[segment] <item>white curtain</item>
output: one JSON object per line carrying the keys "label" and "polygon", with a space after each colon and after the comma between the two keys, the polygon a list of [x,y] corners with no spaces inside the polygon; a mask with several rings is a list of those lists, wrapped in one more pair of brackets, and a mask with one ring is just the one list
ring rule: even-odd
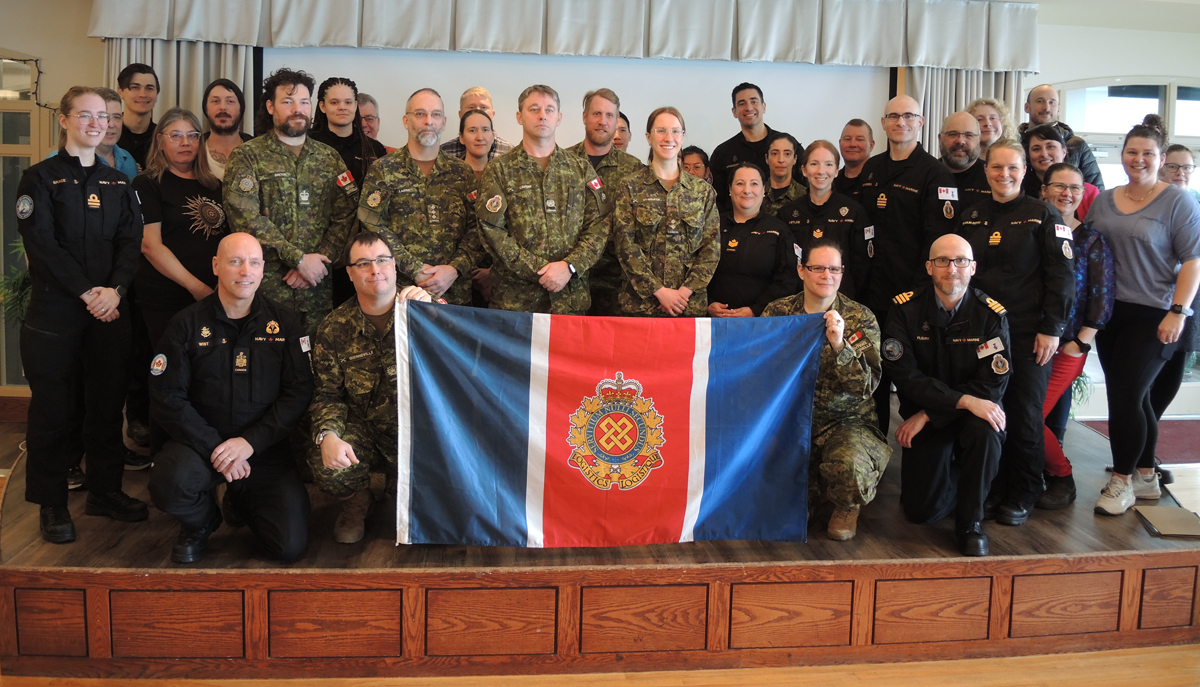
{"label": "white curtain", "polygon": [[738,59],[742,61],[760,61],[817,63],[821,31],[820,18],[821,0],[743,0],[737,4],[737,19]]}
{"label": "white curtain", "polygon": [[453,3],[446,0],[363,0],[363,9],[361,47],[448,51],[453,49]]}
{"label": "white curtain", "polygon": [[734,4],[725,0],[650,0],[650,31],[648,57],[713,60],[732,60],[735,28],[735,13]]}
{"label": "white curtain", "polygon": [[542,54],[545,0],[456,0],[456,50],[475,51]]}
{"label": "white curtain", "polygon": [[547,3],[546,22],[546,53],[558,55],[585,55],[641,58],[645,56],[645,47],[647,0],[611,0],[602,4],[587,0],[557,0]]}
{"label": "white curtain", "polygon": [[994,98],[1005,103],[1015,117],[1022,99],[1023,73],[1018,71],[1010,72],[991,72],[929,67],[914,67],[909,70],[908,94],[917,99],[921,103],[926,122],[921,134],[921,141],[927,151],[936,157],[940,156],[937,135],[945,118],[955,112],[962,110],[976,98]]}
{"label": "white curtain", "polygon": [[218,78],[228,78],[241,87],[245,93],[248,111],[243,121],[243,130],[250,133],[253,127],[253,114],[249,112],[253,102],[253,48],[248,46],[190,41],[126,38],[107,38],[105,42],[105,83],[116,90],[118,73],[130,63],[139,62],[153,67],[161,83],[161,91],[154,113],[154,120],[159,120],[165,111],[176,106],[191,110],[203,121],[202,102],[203,92],[208,83]]}

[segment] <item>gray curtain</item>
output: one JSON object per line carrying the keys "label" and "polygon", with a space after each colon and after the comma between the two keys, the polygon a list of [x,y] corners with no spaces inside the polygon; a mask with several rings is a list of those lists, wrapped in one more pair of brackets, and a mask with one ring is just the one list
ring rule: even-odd
{"label": "gray curtain", "polygon": [[994,98],[1005,103],[1013,113],[1019,112],[1023,93],[1022,89],[1023,73],[1018,71],[1006,72],[991,72],[929,67],[914,67],[907,71],[909,75],[907,93],[921,102],[926,121],[920,140],[928,152],[936,157],[940,156],[937,136],[943,120],[952,113],[963,109],[976,98]]}

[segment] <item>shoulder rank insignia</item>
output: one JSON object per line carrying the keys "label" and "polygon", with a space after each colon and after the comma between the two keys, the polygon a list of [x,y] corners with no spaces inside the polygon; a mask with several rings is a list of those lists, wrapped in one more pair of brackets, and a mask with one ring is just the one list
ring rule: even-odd
{"label": "shoulder rank insignia", "polygon": [[615,486],[620,490],[633,489],[649,476],[652,470],[663,465],[663,459],[658,449],[665,441],[663,426],[664,418],[653,408],[653,399],[644,396],[641,384],[635,380],[625,380],[622,372],[617,372],[614,379],[605,379],[596,386],[597,396],[584,398],[580,406],[569,418],[571,425],[567,442],[574,448],[568,462],[598,489],[608,490]]}
{"label": "shoulder rank insignia", "polygon": [[1006,310],[1000,303],[989,297],[985,300],[988,307],[998,314],[1002,315],[1006,315]]}
{"label": "shoulder rank insignia", "polygon": [[898,295],[893,298],[893,302],[897,304],[902,304],[908,302],[912,297],[914,293],[913,291],[908,291]]}

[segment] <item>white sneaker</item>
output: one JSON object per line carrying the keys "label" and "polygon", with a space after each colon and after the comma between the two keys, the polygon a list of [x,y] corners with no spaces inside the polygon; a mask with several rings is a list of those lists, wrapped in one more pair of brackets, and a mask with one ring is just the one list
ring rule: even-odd
{"label": "white sneaker", "polygon": [[1114,473],[1108,483],[1102,491],[1094,509],[1096,513],[1108,515],[1121,515],[1134,505],[1135,501],[1134,488],[1132,484],[1127,483]]}
{"label": "white sneaker", "polygon": [[1131,480],[1134,496],[1139,499],[1148,499],[1155,500],[1161,498],[1161,492],[1157,472],[1152,472],[1148,475],[1144,475],[1136,469],[1131,476]]}

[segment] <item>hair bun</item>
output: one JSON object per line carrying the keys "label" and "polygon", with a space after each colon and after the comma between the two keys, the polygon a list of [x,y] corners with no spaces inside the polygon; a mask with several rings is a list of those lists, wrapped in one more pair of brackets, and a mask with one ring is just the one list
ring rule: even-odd
{"label": "hair bun", "polygon": [[1157,114],[1147,114],[1144,118],[1142,124],[1147,127],[1155,129],[1161,132],[1165,135],[1166,133],[1166,128],[1162,117]]}

